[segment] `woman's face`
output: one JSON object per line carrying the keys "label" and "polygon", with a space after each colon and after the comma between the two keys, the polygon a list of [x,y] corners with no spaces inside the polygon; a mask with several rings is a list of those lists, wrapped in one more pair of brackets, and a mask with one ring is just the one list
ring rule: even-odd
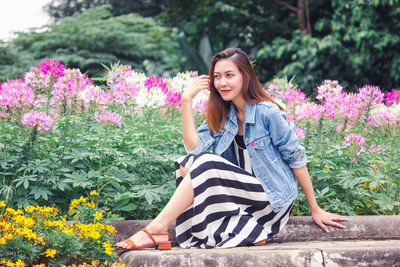
{"label": "woman's face", "polygon": [[233,101],[234,103],[239,100],[243,100],[242,92],[243,82],[243,77],[241,73],[235,63],[230,59],[223,59],[218,61],[215,65],[214,70],[214,85],[217,90],[225,101]]}

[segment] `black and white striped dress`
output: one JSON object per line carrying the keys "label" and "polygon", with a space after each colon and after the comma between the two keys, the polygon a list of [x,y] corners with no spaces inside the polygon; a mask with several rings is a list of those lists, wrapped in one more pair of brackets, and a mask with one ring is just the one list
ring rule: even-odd
{"label": "black and white striped dress", "polygon": [[194,203],[177,218],[175,227],[177,241],[182,248],[190,248],[194,247],[201,248],[225,248],[250,245],[256,242],[270,238],[284,227],[288,220],[292,207],[292,203],[278,212],[274,212],[258,179],[253,175],[249,157],[243,141],[243,136],[236,136],[233,146],[239,165],[239,167],[221,157],[211,153],[203,153],[196,156],[189,155],[179,158],[175,163],[177,178],[177,186],[183,180],[179,169],[180,165],[190,170],[186,177],[192,180],[194,192]]}

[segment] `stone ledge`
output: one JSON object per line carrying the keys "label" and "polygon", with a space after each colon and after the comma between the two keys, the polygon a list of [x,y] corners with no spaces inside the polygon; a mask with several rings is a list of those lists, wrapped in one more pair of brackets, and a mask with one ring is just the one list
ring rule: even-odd
{"label": "stone ledge", "polygon": [[[170,240],[174,242],[175,247],[168,251],[161,251],[153,249],[146,249],[135,251],[120,252],[121,260],[130,267],[138,267],[147,264],[148,267],[154,267],[158,266],[169,267],[185,266],[196,267],[204,266],[217,267],[228,266],[232,267],[277,266],[306,266],[315,267],[322,266],[326,267],[347,266],[381,266],[400,267],[400,216],[350,216],[348,221],[343,223],[347,228],[341,229],[329,227],[330,233],[325,233],[313,222],[311,217],[292,217],[283,231],[270,240],[266,246],[254,247],[241,247],[226,249],[184,249],[177,247],[173,225],[169,228]],[[146,226],[150,221],[114,221],[110,224],[115,226],[118,232],[115,240],[120,241]]]}
{"label": "stone ledge", "polygon": [[[396,240],[400,240],[400,216],[349,216],[348,221],[341,223],[347,227],[343,230],[335,227],[328,227],[330,232],[326,233],[319,228],[312,220],[310,216],[300,217],[292,216],[283,230],[269,241],[273,243],[311,241],[329,241],[352,240],[386,240],[391,239]],[[117,229],[118,233],[115,237],[116,242],[122,240],[136,232],[147,225],[151,221],[143,220],[128,220],[124,221],[114,221],[110,223]],[[176,245],[174,225],[171,225],[169,229],[170,236],[170,240]]]}
{"label": "stone ledge", "polygon": [[327,267],[342,266],[400,266],[400,240],[386,240],[382,241],[336,241],[330,242],[324,241],[304,242],[272,243],[259,247],[241,247],[226,249],[183,249],[175,247],[168,251],[160,251],[152,249],[125,252],[121,256],[122,261],[131,267],[146,265],[150,267],[154,267],[161,266],[166,267],[170,266],[211,267],[223,267],[228,266],[232,267],[277,266],[308,266],[312,267],[323,266]]}

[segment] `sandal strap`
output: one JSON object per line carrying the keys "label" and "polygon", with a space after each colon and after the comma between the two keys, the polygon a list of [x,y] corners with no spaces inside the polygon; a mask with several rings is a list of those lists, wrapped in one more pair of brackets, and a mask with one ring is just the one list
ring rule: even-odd
{"label": "sandal strap", "polygon": [[[154,245],[158,245],[158,244],[154,238],[152,233],[150,233],[146,228],[142,228],[144,229],[141,229],[141,231],[145,232],[152,240],[154,244]],[[156,235],[158,234],[153,234]]]}
{"label": "sandal strap", "polygon": [[130,238],[128,238],[123,241],[123,242],[127,244],[132,248],[130,249],[136,249],[137,247],[134,243]]}

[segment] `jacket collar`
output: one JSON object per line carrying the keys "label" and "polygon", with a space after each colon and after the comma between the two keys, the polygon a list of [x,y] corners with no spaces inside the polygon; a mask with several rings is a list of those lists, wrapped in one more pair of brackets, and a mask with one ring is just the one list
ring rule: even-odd
{"label": "jacket collar", "polygon": [[[246,102],[246,110],[245,119],[245,123],[252,123],[252,125],[255,121],[256,104],[253,104]],[[237,124],[237,120],[235,111],[235,107],[233,103],[231,101],[230,110],[229,108],[228,118],[236,124]]]}
{"label": "jacket collar", "polygon": [[256,104],[253,104],[246,102],[246,110],[245,119],[245,123],[250,123],[254,124],[255,120]]}

